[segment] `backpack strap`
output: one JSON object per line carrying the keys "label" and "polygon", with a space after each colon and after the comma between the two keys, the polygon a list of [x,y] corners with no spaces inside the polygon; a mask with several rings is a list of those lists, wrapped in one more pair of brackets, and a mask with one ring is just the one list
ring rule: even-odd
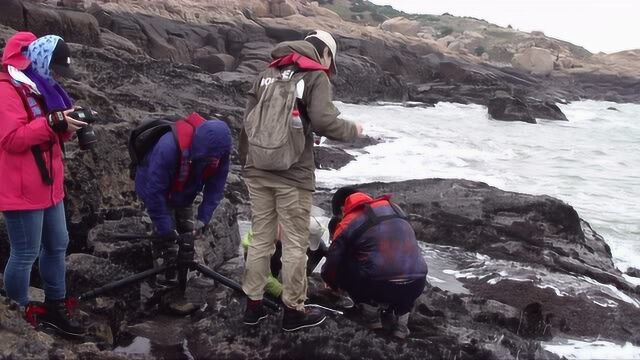
{"label": "backpack strap", "polygon": [[387,220],[400,218],[401,219],[407,219],[406,215],[397,205],[393,203],[389,200],[387,200],[394,213],[392,214],[381,216],[377,215],[371,206],[371,203],[364,204],[364,211],[366,215],[366,221],[353,231],[352,236],[354,238],[358,238],[362,236],[366,231],[375,226]]}
{"label": "backpack strap", "polygon": [[206,120],[196,113],[192,113],[186,118],[177,121],[174,128],[174,134],[179,148],[180,154],[177,175],[172,188],[172,192],[182,192],[190,175],[192,159],[191,158],[191,150],[193,139],[196,129],[206,122]]}
{"label": "backpack strap", "polygon": [[[8,73],[4,72],[0,72],[0,82],[7,82],[11,84],[21,99],[24,108],[27,113],[28,122],[32,121],[37,117],[36,114],[43,115],[42,109],[34,97],[27,94],[24,89],[17,85]],[[35,145],[30,148],[42,179],[46,185],[52,185],[53,181],[49,169],[47,169],[42,149],[39,145]]]}

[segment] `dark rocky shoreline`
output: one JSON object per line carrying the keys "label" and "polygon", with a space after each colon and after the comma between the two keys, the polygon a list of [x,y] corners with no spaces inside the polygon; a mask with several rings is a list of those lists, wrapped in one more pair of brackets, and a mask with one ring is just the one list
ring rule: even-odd
{"label": "dark rocky shoreline", "polygon": [[[136,357],[111,351],[139,335],[173,348],[177,358],[185,345],[194,358],[307,358],[506,359],[558,359],[542,348],[540,341],[566,337],[591,337],[640,345],[638,307],[623,296],[638,302],[640,291],[627,283],[613,264],[607,244],[570,206],[554,198],[505,192],[480,183],[463,180],[426,179],[392,184],[368,184],[361,187],[376,194],[388,192],[406,209],[421,240],[433,277],[410,318],[411,338],[403,344],[392,341],[384,334],[369,333],[351,316],[331,317],[323,327],[295,334],[282,334],[274,315],[255,333],[240,326],[243,300],[226,288],[198,278],[191,280],[188,293],[207,307],[186,319],[161,316],[156,305],[148,304],[148,288],[135,286],[111,296],[102,297],[81,305],[82,316],[93,331],[89,338],[74,342],[33,330],[21,320],[15,308],[0,297],[0,358],[67,359],[116,359]],[[133,124],[151,117],[199,112],[206,117],[218,117],[226,121],[238,136],[244,104],[243,95],[256,72],[267,63],[269,48],[278,41],[302,37],[303,29],[290,29],[257,19],[246,13],[240,25],[224,22],[199,26],[148,15],[115,13],[96,7],[82,12],[35,5],[28,1],[8,0],[0,17],[0,47],[15,30],[27,28],[41,34],[57,31],[71,41],[79,77],[64,84],[80,105],[92,106],[104,119],[96,128],[100,141],[92,151],[81,152],[73,141],[67,148],[66,206],[71,242],[67,260],[70,292],[75,295],[150,266],[146,241],[115,241],[109,233],[149,231],[149,224],[134,193],[127,171],[126,139]],[[555,78],[541,78],[506,69],[468,63],[436,54],[428,47],[398,47],[393,43],[340,36],[339,75],[335,81],[337,99],[348,102],[417,101],[432,104],[442,101],[495,105],[496,111],[529,121],[538,117],[564,119],[554,103],[584,99],[640,102],[638,80],[597,75]],[[242,260],[238,253],[239,237],[238,218],[247,219],[247,198],[236,155],[227,186],[226,200],[216,212],[212,232],[198,246],[198,256],[205,264],[237,280],[241,278]],[[350,161],[349,153],[330,144],[318,150],[319,165],[336,168]],[[4,224],[0,219],[0,266],[4,266],[9,251]],[[311,279],[311,300],[326,301],[316,276]],[[318,191],[315,202],[327,210],[328,195]],[[346,149],[360,148],[385,139],[373,139]],[[162,358],[161,354],[153,352],[137,358]]]}

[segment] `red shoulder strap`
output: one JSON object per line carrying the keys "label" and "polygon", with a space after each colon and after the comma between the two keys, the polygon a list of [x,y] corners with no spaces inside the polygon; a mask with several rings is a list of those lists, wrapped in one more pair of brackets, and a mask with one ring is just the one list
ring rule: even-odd
{"label": "red shoulder strap", "polygon": [[180,151],[180,155],[176,179],[172,188],[172,192],[182,192],[191,172],[191,147],[196,129],[206,122],[205,118],[194,112],[187,117],[176,122],[175,127],[175,134],[178,145]]}
{"label": "red shoulder strap", "polygon": [[15,81],[11,77],[9,73],[2,71],[0,74],[0,82],[7,82],[11,84],[14,88],[18,94],[21,99],[28,116],[28,121],[30,122],[36,118],[36,112],[42,115],[42,109],[36,100],[32,97],[32,101],[29,101],[29,97],[23,88],[18,85],[16,85]]}

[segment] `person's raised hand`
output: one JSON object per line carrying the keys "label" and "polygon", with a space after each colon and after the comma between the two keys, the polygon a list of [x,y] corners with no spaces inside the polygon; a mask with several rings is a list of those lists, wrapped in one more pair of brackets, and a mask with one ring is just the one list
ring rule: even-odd
{"label": "person's raised hand", "polygon": [[74,109],[70,109],[63,112],[66,121],[68,125],[66,131],[70,133],[76,132],[78,130],[87,125],[87,123],[79,120],[77,120],[67,115],[75,111]]}

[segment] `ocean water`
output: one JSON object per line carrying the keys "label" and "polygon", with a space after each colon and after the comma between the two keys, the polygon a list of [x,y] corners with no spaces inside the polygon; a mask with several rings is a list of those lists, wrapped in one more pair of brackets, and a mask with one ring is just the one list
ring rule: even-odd
{"label": "ocean water", "polygon": [[[441,103],[432,108],[408,108],[397,105],[369,106],[337,103],[345,119],[362,122],[366,135],[385,138],[387,142],[350,152],[358,158],[340,170],[316,171],[318,185],[329,187],[374,181],[396,181],[425,178],[461,178],[485,182],[500,189],[531,194],[544,194],[556,197],[575,207],[581,217],[590,223],[611,247],[616,266],[624,272],[629,266],[640,267],[640,105],[585,101],[560,106],[568,118],[569,122],[540,120],[538,124],[494,121],[488,118],[487,111],[484,106]],[[630,281],[640,284],[639,280],[629,277]]]}

